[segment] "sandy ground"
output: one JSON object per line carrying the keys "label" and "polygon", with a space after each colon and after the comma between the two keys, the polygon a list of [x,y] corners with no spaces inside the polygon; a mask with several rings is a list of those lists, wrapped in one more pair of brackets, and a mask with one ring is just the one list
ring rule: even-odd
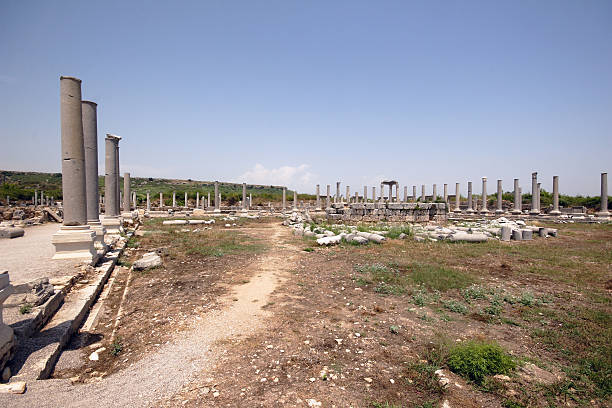
{"label": "sandy ground", "polygon": [[54,248],[51,242],[52,235],[59,230],[61,224],[51,223],[46,223],[25,228],[25,236],[18,238],[0,240],[0,270],[8,270],[12,284],[19,284],[31,281],[37,278],[44,277],[52,278],[71,274],[67,269],[80,264],[73,260],[52,260],[54,253]]}
{"label": "sandy ground", "polygon": [[[232,338],[249,335],[262,327],[264,319],[268,313],[262,309],[271,294],[287,275],[294,264],[295,248],[285,247],[275,244],[275,248],[251,265],[252,277],[248,283],[234,287],[232,292],[223,299],[223,307],[206,315],[192,330],[182,333],[180,337],[162,346],[155,352],[124,370],[94,383],[72,385],[69,380],[50,380],[28,383],[28,391],[22,395],[0,395],[0,406],[21,407],[40,407],[127,406],[132,407],[155,406],[157,401],[167,398],[178,391],[196,375],[213,366],[215,362],[224,351],[215,345]],[[277,243],[281,235],[289,233],[279,225],[270,229],[270,242]]]}

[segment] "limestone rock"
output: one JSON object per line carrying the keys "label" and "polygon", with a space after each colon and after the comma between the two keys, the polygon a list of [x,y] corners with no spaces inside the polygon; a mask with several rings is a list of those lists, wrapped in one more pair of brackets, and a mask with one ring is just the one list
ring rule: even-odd
{"label": "limestone rock", "polygon": [[161,257],[157,253],[153,252],[145,253],[142,258],[133,263],[133,268],[136,270],[142,270],[160,266],[162,263]]}
{"label": "limestone rock", "polygon": [[16,382],[4,384],[0,384],[0,393],[5,393],[22,394],[25,392],[26,388],[26,382],[22,381],[18,381]]}
{"label": "limestone rock", "polygon": [[24,236],[25,231],[23,228],[15,227],[7,227],[5,228],[0,228],[0,238],[8,238],[10,239]]}

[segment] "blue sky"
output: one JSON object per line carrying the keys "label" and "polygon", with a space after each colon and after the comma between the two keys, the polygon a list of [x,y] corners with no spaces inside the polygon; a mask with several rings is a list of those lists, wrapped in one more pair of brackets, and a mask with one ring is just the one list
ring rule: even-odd
{"label": "blue sky", "polygon": [[404,185],[441,184],[461,182],[463,192],[469,179],[479,192],[480,177],[487,175],[491,192],[498,177],[504,180],[504,190],[512,190],[512,178],[519,177],[524,191],[528,191],[531,171],[538,171],[544,189],[551,190],[552,176],[559,174],[561,193],[599,194],[599,173],[612,170],[612,4],[608,1],[218,1],[136,2],[114,1],[1,1],[0,9],[0,169],[55,171],[60,170],[59,75],[72,75],[83,79],[83,98],[97,102],[101,165],[104,133],[121,135],[121,168],[135,176],[170,177],[287,185],[305,192],[340,180],[361,192],[364,185],[378,185],[382,178],[394,178]]}

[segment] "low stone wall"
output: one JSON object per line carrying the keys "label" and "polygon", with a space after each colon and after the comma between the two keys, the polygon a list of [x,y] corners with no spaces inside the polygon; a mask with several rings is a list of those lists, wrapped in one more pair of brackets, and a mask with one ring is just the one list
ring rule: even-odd
{"label": "low stone wall", "polygon": [[341,204],[332,204],[330,208],[326,209],[326,214],[329,221],[367,221],[414,222],[447,221],[447,205],[444,203],[360,203],[347,205]]}

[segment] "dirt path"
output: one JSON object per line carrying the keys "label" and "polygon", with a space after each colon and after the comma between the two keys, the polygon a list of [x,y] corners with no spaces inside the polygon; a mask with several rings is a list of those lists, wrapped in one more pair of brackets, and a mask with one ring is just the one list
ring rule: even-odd
{"label": "dirt path", "polygon": [[271,294],[284,279],[294,264],[294,260],[298,255],[296,248],[280,242],[289,232],[278,224],[267,228],[257,229],[258,233],[265,234],[261,238],[271,242],[271,248],[261,259],[252,264],[251,278],[248,283],[234,287],[231,293],[223,299],[221,308],[205,316],[193,330],[181,334],[180,338],[161,346],[157,352],[147,356],[125,370],[94,383],[73,385],[67,380],[46,380],[28,384],[28,391],[23,395],[0,395],[0,405],[15,407],[43,407],[122,406],[139,407],[153,405],[177,392],[197,374],[202,375],[208,367],[212,367],[222,351],[214,345],[224,341],[251,334],[264,326],[264,319],[269,313],[262,309]]}

